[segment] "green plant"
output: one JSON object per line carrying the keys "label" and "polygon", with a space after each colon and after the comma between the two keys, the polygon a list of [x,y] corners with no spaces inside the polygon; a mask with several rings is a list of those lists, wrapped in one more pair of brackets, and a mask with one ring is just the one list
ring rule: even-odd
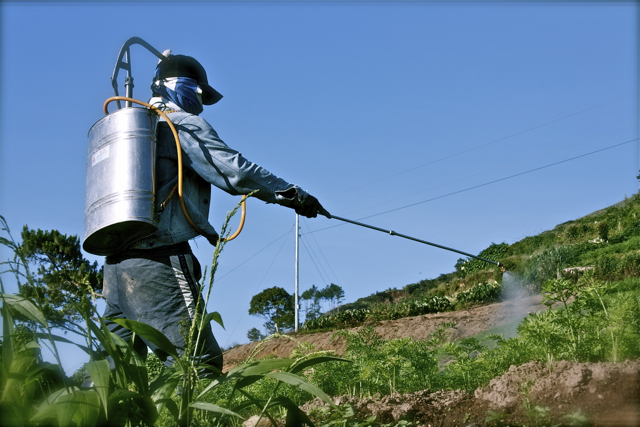
{"label": "green plant", "polygon": [[[464,259],[460,258],[455,265],[456,270],[460,273],[461,277],[463,277],[476,272],[487,269],[493,266],[493,264],[474,258],[468,258]],[[479,257],[496,261],[500,260],[505,254],[510,246],[506,243],[497,244],[493,243],[490,246],[479,253]]]}
{"label": "green plant", "polygon": [[537,426],[548,425],[550,422],[549,418],[550,408],[537,405],[532,403],[530,399],[530,391],[534,381],[530,380],[519,385],[519,392],[521,396],[521,404],[524,411],[532,426]]}
{"label": "green plant", "polygon": [[478,302],[488,302],[496,300],[499,296],[501,292],[501,286],[496,282],[490,282],[488,281],[483,283],[477,284],[470,289],[458,292],[454,296],[457,302],[465,304],[465,303]]}
{"label": "green plant", "polygon": [[578,410],[578,411],[564,415],[563,418],[565,418],[571,427],[572,426],[583,426],[588,425],[589,421],[587,417],[583,414],[581,410]]}
{"label": "green plant", "polygon": [[523,274],[524,280],[529,283],[540,285],[548,280],[561,277],[561,273],[564,268],[570,266],[575,259],[575,251],[573,247],[567,246],[557,246],[532,257],[528,264],[525,268]]}
{"label": "green plant", "polygon": [[[129,344],[110,332],[98,314],[83,308],[96,306],[78,303],[76,307],[86,323],[86,346],[75,344],[92,358],[85,366],[93,382],[90,388],[77,387],[61,370],[57,342],[71,342],[65,338],[54,335],[41,309],[43,303],[37,298],[29,300],[21,296],[6,294],[0,278],[3,327],[2,354],[0,374],[0,412],[3,425],[11,426],[68,425],[72,424],[85,426],[106,425],[114,426],[155,425],[161,414],[168,414],[170,424],[179,426],[232,424],[250,409],[275,422],[275,416],[283,416],[289,426],[310,424],[306,415],[285,395],[277,392],[284,385],[294,387],[333,405],[327,395],[299,374],[323,362],[344,363],[344,359],[329,356],[309,357],[296,360],[288,359],[253,361],[240,365],[224,374],[200,362],[199,355],[201,330],[212,320],[223,324],[218,313],[204,313],[224,240],[220,239],[215,251],[209,278],[209,292],[197,302],[195,316],[185,330],[187,345],[182,355],[164,335],[150,326],[129,319],[110,319],[155,344],[176,361],[173,366],[152,370]],[[34,282],[27,263],[17,250],[12,261],[3,262],[18,279],[18,284]],[[268,396],[253,396],[247,388],[260,381],[272,381],[276,384]],[[37,352],[42,342],[48,342],[58,363],[54,364],[43,362]],[[230,392],[222,405],[203,400],[204,396],[219,388]],[[3,238],[3,244],[16,248],[4,219],[0,217],[10,239]],[[16,333],[22,327],[13,314],[19,314],[27,328],[24,332]],[[114,370],[103,357],[103,350],[113,359]],[[226,235],[227,224],[235,210],[228,215],[221,234]],[[95,293],[88,293],[82,298],[95,298]],[[202,379],[203,374],[210,376],[209,380]]]}
{"label": "green plant", "polygon": [[503,421],[509,417],[509,413],[508,415],[505,411],[493,411],[489,410],[487,413],[487,417],[485,419],[485,423],[496,426],[501,426],[506,425]]}
{"label": "green plant", "polygon": [[598,237],[604,241],[607,241],[609,237],[609,232],[610,230],[608,222],[602,221],[598,223],[596,229],[597,229]]}
{"label": "green plant", "polygon": [[[93,300],[83,296],[92,290],[98,292],[102,290],[102,269],[98,267],[97,262],[91,263],[83,257],[80,246],[80,239],[76,236],[68,236],[57,231],[32,230],[24,226],[21,235],[22,242],[19,246],[11,239],[6,239],[2,242],[11,249],[22,262],[36,266],[37,270],[28,281],[23,281],[19,289],[19,294],[29,299],[38,300],[42,311],[51,326],[75,334],[78,330],[82,331],[83,318],[79,311],[92,311]],[[2,224],[4,229],[9,230],[3,219]]]}

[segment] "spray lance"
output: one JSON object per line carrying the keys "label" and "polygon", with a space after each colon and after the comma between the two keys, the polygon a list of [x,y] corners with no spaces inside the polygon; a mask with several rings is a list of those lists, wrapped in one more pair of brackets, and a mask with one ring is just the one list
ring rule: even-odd
{"label": "spray lance", "polygon": [[502,273],[506,272],[504,265],[499,262],[494,261],[474,255],[455,249],[444,246],[406,235],[398,233],[392,230],[387,230],[377,227],[334,215],[329,217],[335,219],[345,222],[386,233],[395,236],[401,237],[410,240],[429,245],[464,255],[473,258],[496,265],[500,268]]}

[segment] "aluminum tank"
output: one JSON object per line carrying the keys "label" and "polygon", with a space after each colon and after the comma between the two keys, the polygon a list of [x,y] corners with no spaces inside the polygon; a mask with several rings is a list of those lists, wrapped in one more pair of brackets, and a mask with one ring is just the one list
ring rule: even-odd
{"label": "aluminum tank", "polygon": [[112,255],[118,253],[137,240],[152,235],[157,229],[155,218],[155,177],[157,112],[144,108],[124,108],[111,113],[94,124],[89,132],[89,148],[88,146],[83,250],[98,255]]}

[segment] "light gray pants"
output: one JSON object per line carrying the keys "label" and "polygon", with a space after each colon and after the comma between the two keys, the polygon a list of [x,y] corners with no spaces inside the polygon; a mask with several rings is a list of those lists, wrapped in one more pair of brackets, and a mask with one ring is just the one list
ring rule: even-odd
{"label": "light gray pants", "polygon": [[[186,329],[190,326],[195,313],[196,303],[201,292],[198,282],[201,277],[200,265],[192,253],[188,243],[184,242],[176,245],[148,250],[130,250],[118,256],[107,257],[104,269],[104,281],[103,292],[107,303],[103,316],[113,318],[125,318],[138,321],[151,326],[163,333],[175,346],[180,354],[184,353]],[[201,335],[202,346],[201,360],[221,371],[223,362],[222,353],[209,324]],[[151,342],[137,335],[133,348],[145,359],[148,346],[168,367],[174,363],[173,359]],[[108,329],[128,342],[132,336],[131,331],[113,322],[107,321]]]}

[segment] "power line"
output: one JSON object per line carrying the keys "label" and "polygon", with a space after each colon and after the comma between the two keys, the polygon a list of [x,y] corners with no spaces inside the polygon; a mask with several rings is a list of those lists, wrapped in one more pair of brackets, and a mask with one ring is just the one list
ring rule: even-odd
{"label": "power line", "polygon": [[[326,283],[330,281],[329,275],[326,270],[320,259],[316,253],[313,247],[309,241],[305,242],[304,237],[300,236],[303,237],[303,243],[305,246],[305,248],[311,257],[317,259],[319,267],[327,278],[326,281],[323,276],[323,279]],[[315,265],[315,261],[312,260]],[[318,269],[317,265],[315,269]],[[322,273],[321,276],[322,278]]]}
{"label": "power line", "polygon": [[313,257],[310,252],[307,243],[306,245],[303,239],[302,241],[303,245],[308,254],[312,261],[321,278],[325,284],[326,286],[328,283],[328,282],[318,267]]}
{"label": "power line", "polygon": [[[262,279],[259,283],[254,290],[254,295],[261,286],[269,272],[287,240],[286,237],[283,242],[268,268],[264,275]],[[230,335],[230,338],[226,341],[225,348],[229,343],[233,335],[234,337],[235,332],[241,321],[244,316],[245,312],[248,312],[248,308],[250,308],[250,304],[247,306],[245,306],[245,310],[243,311],[234,328]],[[270,245],[284,236],[288,237],[292,233],[290,232],[296,227],[292,226],[287,233],[272,242],[260,251],[265,249]]]}
{"label": "power line", "polygon": [[325,199],[350,191],[388,179],[408,172],[452,158],[487,146],[522,134],[548,125],[586,112],[614,102],[628,97],[638,92],[635,92],[606,102],[605,102],[553,120],[494,140],[438,159],[380,178],[348,189],[343,190],[326,197]]}
{"label": "power line", "polygon": [[627,125],[619,128],[591,137],[557,147],[557,148],[532,156],[526,157],[517,162],[511,163],[507,165],[502,165],[498,167],[489,169],[447,182],[408,194],[368,206],[351,211],[350,213],[357,212],[372,208],[419,194],[438,188],[442,187],[474,177],[493,171],[504,168],[506,166],[512,166],[524,161],[540,157],[583,142],[591,140],[628,127]]}
{"label": "power line", "polygon": [[251,256],[247,259],[230,270],[223,275],[216,279],[216,282],[220,281],[223,278],[227,276],[240,267],[251,260],[253,258],[277,241],[286,236],[288,236],[293,228],[293,225],[287,232],[282,235],[278,237],[258,251]]}
{"label": "power line", "polygon": [[[584,157],[624,145],[638,140],[638,137],[630,140],[607,147],[587,153],[581,155],[566,159],[543,166],[526,171],[491,181],[481,184],[425,200],[389,210],[360,218],[358,219],[361,220],[370,218],[393,212],[411,207],[450,196],[503,181],[530,173],[544,169],[553,166],[564,163]],[[338,224],[333,226],[328,227],[312,231],[309,233],[313,233],[344,225],[345,224]]]}
{"label": "power line", "polygon": [[[335,280],[337,284],[340,284],[340,281],[335,273],[332,268],[327,258],[321,248],[321,247],[315,238],[315,236],[311,233],[309,233],[311,236],[323,258],[326,264],[333,275]],[[308,224],[304,220],[304,224],[310,231]]]}

